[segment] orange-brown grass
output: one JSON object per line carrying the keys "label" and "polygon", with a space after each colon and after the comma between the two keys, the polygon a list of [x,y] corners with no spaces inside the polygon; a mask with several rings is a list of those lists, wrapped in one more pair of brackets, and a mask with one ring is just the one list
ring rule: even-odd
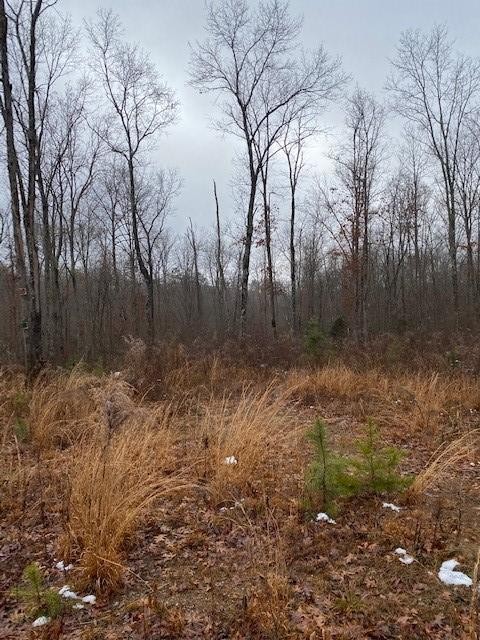
{"label": "orange-brown grass", "polygon": [[3,448],[11,437],[11,429],[14,423],[17,419],[24,418],[28,408],[28,394],[26,388],[26,379],[22,372],[4,370],[0,370],[0,443]]}
{"label": "orange-brown grass", "polygon": [[92,391],[95,387],[99,387],[105,383],[101,378],[85,372],[79,366],[67,373],[61,372],[46,372],[37,379],[31,390],[28,417],[28,425],[31,441],[38,450],[46,450],[59,446],[66,446],[82,437],[92,423],[91,419],[96,407]]}
{"label": "orange-brown grass", "polygon": [[181,485],[179,477],[167,474],[171,458],[172,436],[164,421],[154,427],[142,422],[114,430],[106,428],[102,434],[81,443],[70,451],[73,461],[69,470],[70,495],[68,509],[68,542],[80,550],[81,582],[95,586],[101,590],[113,590],[121,580],[123,573],[123,553],[132,535],[152,511],[155,502]]}
{"label": "orange-brown grass", "polygon": [[[289,409],[290,390],[276,391],[276,384],[270,384],[262,393],[245,388],[239,397],[226,396],[219,401],[212,397],[203,408],[200,423],[196,429],[204,473],[210,480],[210,486],[217,497],[227,497],[235,489],[244,488],[256,480],[262,466],[267,464],[278,465],[278,457],[285,446],[293,441],[297,434]],[[234,464],[228,464],[228,458],[234,458]]]}
{"label": "orange-brown grass", "polygon": [[252,637],[271,638],[283,637],[288,625],[288,608],[292,595],[292,590],[288,579],[286,542],[282,534],[274,510],[265,503],[265,520],[264,525],[260,531],[241,504],[237,512],[237,526],[244,530],[250,542],[251,562],[255,569],[256,580],[247,593],[242,624],[247,626]]}
{"label": "orange-brown grass", "polygon": [[449,474],[453,472],[458,463],[463,462],[471,457],[475,450],[476,446],[475,440],[477,439],[480,429],[475,429],[470,431],[446,445],[441,446],[432,456],[430,461],[425,469],[418,474],[408,490],[409,497],[416,497],[426,492],[443,481]]}
{"label": "orange-brown grass", "polygon": [[475,378],[464,375],[453,375],[449,377],[438,373],[419,373],[415,375],[384,373],[376,369],[364,370],[354,370],[342,364],[326,366],[311,370],[295,370],[288,374],[286,383],[295,387],[295,393],[306,401],[314,401],[323,397],[343,399],[353,401],[363,398],[374,402],[376,407],[382,409],[381,413],[386,421],[408,428],[435,429],[436,419],[442,412],[450,412],[457,409],[478,409],[480,405],[480,382]]}
{"label": "orange-brown grass", "polygon": [[405,375],[397,378],[398,390],[411,398],[412,404],[411,413],[415,424],[431,430],[434,425],[435,418],[443,411],[450,411],[458,408],[469,409],[477,409],[480,405],[480,386],[478,381],[474,378],[463,375],[455,375],[450,377],[442,376],[438,373],[427,374]]}
{"label": "orange-brown grass", "polygon": [[212,354],[203,358],[185,358],[174,366],[166,373],[164,381],[167,393],[171,395],[180,396],[193,392],[197,394],[221,395],[227,391],[241,391],[247,379],[252,384],[254,380],[261,380],[264,372],[259,370],[226,361],[216,354]]}
{"label": "orange-brown grass", "polygon": [[342,364],[337,365],[327,365],[320,368],[309,370],[294,370],[287,377],[287,384],[295,388],[297,394],[307,399],[314,399],[322,396],[355,399],[365,394],[380,394],[388,388],[388,381],[385,375],[374,369],[360,372],[352,369]]}

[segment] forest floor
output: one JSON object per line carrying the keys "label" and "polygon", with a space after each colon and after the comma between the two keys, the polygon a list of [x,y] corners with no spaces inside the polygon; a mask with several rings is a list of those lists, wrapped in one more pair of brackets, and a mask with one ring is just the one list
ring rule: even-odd
{"label": "forest floor", "polygon": [[[215,359],[175,368],[159,380],[144,380],[130,370],[96,376],[77,368],[70,372],[48,372],[31,388],[20,372],[5,369],[0,376],[1,465],[0,476],[0,638],[132,639],[259,638],[384,639],[393,638],[478,638],[478,552],[480,545],[480,454],[476,444],[480,405],[480,381],[467,376],[386,374],[375,370],[360,372],[338,365],[288,371],[232,367]],[[316,521],[316,513],[325,511],[321,496],[311,497],[305,478],[314,453],[306,434],[319,417],[324,419],[331,451],[353,453],[370,417],[379,427],[383,442],[403,452],[399,473],[416,478],[413,490],[384,493],[363,492],[338,500],[330,521]],[[438,576],[443,561],[458,560],[458,570],[473,579],[473,586],[445,584]],[[412,562],[394,552],[403,547]]]}

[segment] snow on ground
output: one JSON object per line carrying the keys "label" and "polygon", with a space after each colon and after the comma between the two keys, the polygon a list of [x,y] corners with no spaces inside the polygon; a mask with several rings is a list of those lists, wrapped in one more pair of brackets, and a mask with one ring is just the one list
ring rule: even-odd
{"label": "snow on ground", "polygon": [[[89,604],[95,604],[96,600],[96,595],[89,594],[83,597],[78,595],[70,589],[69,585],[64,585],[58,592],[61,596],[67,599],[71,599],[80,600],[84,603]],[[77,606],[74,608],[82,608]]]}
{"label": "snow on ground", "polygon": [[41,616],[34,620],[34,622],[32,624],[33,627],[40,627],[45,625],[49,623],[51,619],[46,616]]}
{"label": "snow on ground", "polygon": [[470,587],[473,583],[471,578],[467,575],[460,571],[454,571],[455,567],[459,565],[458,560],[453,559],[443,562],[438,573],[438,577],[444,584],[454,586],[465,586]]}
{"label": "snow on ground", "polygon": [[394,553],[399,556],[399,560],[404,564],[408,565],[412,564],[415,560],[413,556],[409,555],[405,549],[401,548],[396,548],[398,549],[395,549]]}
{"label": "snow on ground", "polygon": [[389,509],[396,512],[400,512],[401,508],[392,503],[389,503],[385,502],[382,504],[383,508]]}
{"label": "snow on ground", "polygon": [[94,595],[87,595],[82,598],[82,602],[89,604],[95,604],[96,600],[96,596]]}
{"label": "snow on ground", "polygon": [[317,514],[316,519],[317,522],[326,522],[329,524],[336,524],[336,521],[330,518],[326,513],[321,512]]}

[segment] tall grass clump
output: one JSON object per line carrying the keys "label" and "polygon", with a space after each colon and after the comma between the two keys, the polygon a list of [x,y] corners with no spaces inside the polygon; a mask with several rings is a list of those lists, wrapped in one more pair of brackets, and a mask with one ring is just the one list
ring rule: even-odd
{"label": "tall grass clump", "polygon": [[80,365],[67,372],[46,372],[36,380],[31,390],[27,419],[29,434],[32,442],[38,450],[46,450],[56,447],[64,447],[70,445],[81,437],[92,423],[90,419],[95,410],[95,403],[91,389],[102,386],[103,382],[100,378],[84,371]]}
{"label": "tall grass clump", "polygon": [[311,370],[304,370],[300,369],[292,371],[288,376],[287,381],[295,390],[296,395],[306,400],[312,400],[327,396],[348,399],[357,399],[363,396],[377,397],[383,395],[388,388],[388,378],[375,369],[358,372],[343,364],[330,364]]}
{"label": "tall grass clump", "polygon": [[104,591],[114,590],[122,580],[124,553],[135,532],[148,516],[157,501],[180,486],[179,476],[171,475],[172,438],[165,421],[157,423],[152,419],[149,425],[139,419],[137,424],[129,424],[118,428],[111,421],[97,437],[84,441],[72,452],[73,460],[69,472],[69,483],[70,489],[66,544],[80,551],[81,581]]}
{"label": "tall grass clump", "polygon": [[295,432],[289,427],[288,414],[289,391],[275,393],[275,385],[270,385],[265,391],[257,392],[245,388],[239,399],[226,396],[219,402],[212,397],[203,409],[203,414],[200,420],[199,437],[198,443],[201,449],[202,471],[204,476],[209,479],[211,488],[218,497],[249,485],[259,477],[260,469],[266,465],[276,466],[283,447],[291,439],[295,438]]}

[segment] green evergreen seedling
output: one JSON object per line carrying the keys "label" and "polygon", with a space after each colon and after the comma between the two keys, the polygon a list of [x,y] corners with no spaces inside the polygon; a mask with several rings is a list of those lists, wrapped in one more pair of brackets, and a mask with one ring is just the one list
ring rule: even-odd
{"label": "green evergreen seedling", "polygon": [[382,446],[379,429],[370,418],[367,423],[365,437],[357,441],[358,457],[352,458],[352,463],[355,470],[359,486],[366,493],[378,494],[397,491],[406,488],[410,478],[401,476],[398,472],[398,466],[403,456],[402,452],[398,448]]}
{"label": "green evergreen seedling", "polygon": [[335,501],[339,498],[346,498],[360,494],[379,494],[398,491],[407,487],[411,479],[399,474],[398,467],[403,455],[398,448],[383,446],[378,428],[372,420],[367,421],[365,436],[354,443],[358,453],[352,457],[333,452],[329,446],[325,424],[322,420],[317,420],[307,436],[314,447],[314,458],[308,469],[306,481],[308,502],[303,508],[312,511],[312,496],[319,498],[320,505],[330,513],[334,513]]}
{"label": "green evergreen seedling", "polygon": [[64,613],[69,604],[56,590],[46,587],[44,581],[41,569],[36,563],[31,563],[24,568],[22,579],[22,583],[14,589],[13,595],[26,605],[29,614],[36,618],[39,616],[45,616],[51,619],[57,618]]}
{"label": "green evergreen seedling", "polygon": [[350,458],[331,451],[326,434],[325,423],[318,418],[308,436],[314,447],[314,459],[307,472],[307,486],[310,491],[320,497],[322,507],[331,511],[337,498],[354,495],[358,489],[358,482],[352,471],[352,462]]}
{"label": "green evergreen seedling", "polygon": [[311,360],[316,361],[320,360],[324,356],[328,346],[327,338],[316,318],[309,321],[306,330],[304,340],[304,348],[307,355]]}

